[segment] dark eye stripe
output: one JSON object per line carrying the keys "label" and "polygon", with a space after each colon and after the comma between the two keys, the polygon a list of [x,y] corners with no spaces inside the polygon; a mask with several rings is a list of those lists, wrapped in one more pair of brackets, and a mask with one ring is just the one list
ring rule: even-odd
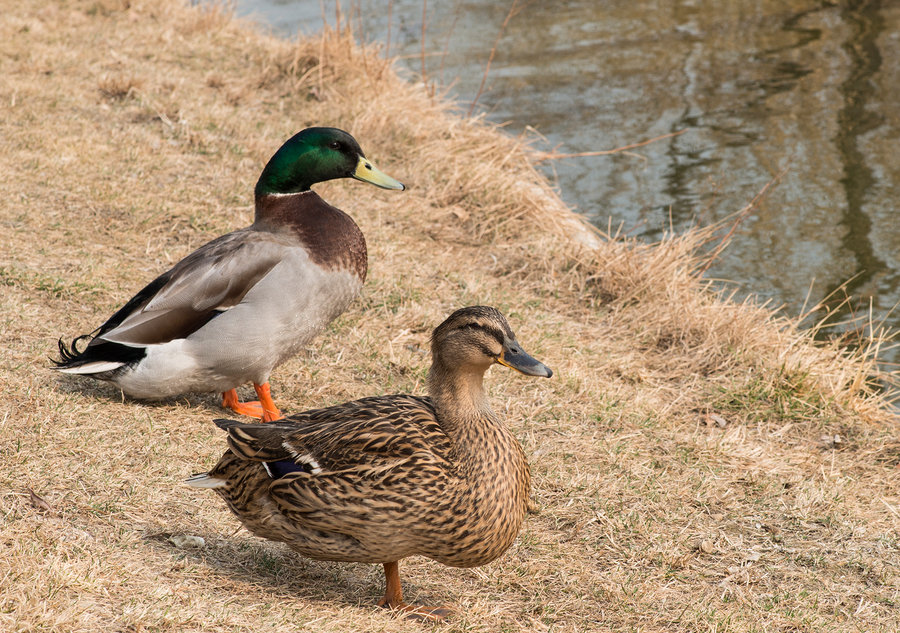
{"label": "dark eye stripe", "polygon": [[459,327],[460,330],[467,329],[473,329],[478,330],[492,337],[502,345],[505,337],[504,333],[495,327],[474,322],[472,323],[468,323]]}
{"label": "dark eye stripe", "polygon": [[505,338],[505,334],[500,330],[494,327],[488,327],[484,330],[491,335],[496,339],[498,343],[503,344]]}
{"label": "dark eye stripe", "polygon": [[479,348],[482,353],[486,356],[491,358],[499,356],[498,354],[490,349],[488,346],[479,344]]}

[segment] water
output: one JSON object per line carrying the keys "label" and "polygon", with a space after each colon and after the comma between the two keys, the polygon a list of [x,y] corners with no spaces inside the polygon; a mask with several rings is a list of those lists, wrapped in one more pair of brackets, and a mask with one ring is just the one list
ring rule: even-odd
{"label": "water", "polygon": [[[672,226],[676,231],[718,220],[746,206],[776,175],[783,175],[740,226],[730,245],[707,275],[738,282],[741,293],[772,300],[789,315],[838,291],[831,305],[844,298],[842,283],[854,300],[834,317],[871,312],[874,321],[900,328],[900,313],[890,312],[900,301],[900,151],[900,3],[887,1],[733,0],[574,0],[564,3],[520,2],[498,43],[484,91],[478,95],[485,65],[512,3],[492,1],[359,0],[343,4],[362,40],[382,42],[391,55],[399,54],[412,79],[421,77],[424,64],[426,80],[449,84],[464,113],[477,95],[479,109],[514,133],[531,126],[548,139],[546,148],[571,153],[610,149],[685,129],[684,133],[619,155],[549,160],[543,166],[558,185],[563,199],[600,226],[621,226],[629,234],[654,241]],[[326,18],[334,24],[334,2],[294,0],[237,0],[239,15],[255,15],[284,36],[317,32]],[[884,360],[900,362],[900,350],[892,350]],[[809,324],[823,317],[822,311],[809,316]]]}

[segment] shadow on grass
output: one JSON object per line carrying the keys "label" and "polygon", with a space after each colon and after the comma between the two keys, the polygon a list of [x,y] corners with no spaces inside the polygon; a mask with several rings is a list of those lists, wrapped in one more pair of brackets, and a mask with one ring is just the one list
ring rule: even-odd
{"label": "shadow on grass", "polygon": [[231,539],[209,534],[195,534],[204,538],[205,546],[198,548],[178,548],[169,539],[175,532],[161,531],[144,535],[144,540],[157,554],[165,553],[206,567],[215,574],[228,577],[233,583],[251,585],[271,595],[272,599],[328,604],[334,608],[353,606],[380,612],[376,604],[384,592],[384,580],[381,565],[317,561],[305,558],[280,543],[237,537]]}
{"label": "shadow on grass", "polygon": [[[207,409],[211,420],[215,418],[232,417],[239,419],[243,417],[221,406],[222,394],[213,392],[207,393],[190,393],[153,400],[138,399],[130,397],[112,383],[92,379],[87,376],[56,374],[55,389],[62,394],[76,394],[108,403],[133,404],[139,406],[160,409],[167,407],[181,406],[199,409]],[[243,401],[256,399],[255,392],[248,386],[238,388],[239,397]]]}

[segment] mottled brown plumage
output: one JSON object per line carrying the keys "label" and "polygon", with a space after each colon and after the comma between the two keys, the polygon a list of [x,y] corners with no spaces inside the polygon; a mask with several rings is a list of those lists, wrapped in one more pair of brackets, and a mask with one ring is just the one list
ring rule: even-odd
{"label": "mottled brown plumage", "polygon": [[[312,559],[384,563],[388,585],[382,604],[428,619],[443,617],[445,610],[406,606],[402,601],[396,562],[407,556],[422,555],[454,567],[480,566],[497,558],[513,543],[526,513],[530,479],[526,457],[517,440],[490,408],[482,384],[484,373],[495,361],[530,375],[549,377],[553,372],[522,351],[502,314],[492,308],[476,306],[458,310],[436,329],[432,338],[433,363],[428,378],[429,396],[399,395],[371,397],[327,408],[302,412],[275,423],[256,425],[223,420],[216,422],[229,433],[229,450],[211,471],[188,480],[193,486],[215,488],[249,531],[259,536],[283,542]],[[285,465],[298,470],[284,474]]]}

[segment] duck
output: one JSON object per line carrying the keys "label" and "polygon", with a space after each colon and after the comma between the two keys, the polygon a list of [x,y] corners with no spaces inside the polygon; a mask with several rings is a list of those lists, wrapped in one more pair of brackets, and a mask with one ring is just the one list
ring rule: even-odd
{"label": "duck", "polygon": [[[292,136],[278,149],[265,166],[255,186],[255,216],[252,224],[206,243],[145,286],[92,333],[76,337],[70,344],[58,340],[59,358],[54,361],[55,369],[65,374],[78,374],[113,383],[132,398],[154,400],[195,392],[221,392],[223,408],[270,422],[282,416],[272,397],[268,378],[273,370],[302,349],[357,298],[367,274],[367,247],[362,231],[349,215],[324,201],[310,186],[337,178],[353,178],[385,189],[404,190],[406,186],[376,168],[349,133],[332,127],[310,127]],[[259,400],[241,403],[235,387],[248,383],[252,384]]]}
{"label": "duck", "polygon": [[432,363],[427,376],[427,396],[404,394],[376,396],[298,413],[269,424],[243,423],[229,419],[214,422],[227,433],[228,449],[212,470],[188,478],[189,486],[215,490],[245,528],[258,537],[285,543],[303,556],[317,560],[382,564],[386,581],[385,592],[378,604],[417,620],[438,621],[453,613],[452,609],[404,603],[398,562],[416,554],[453,567],[477,567],[497,559],[511,546],[521,527],[529,505],[530,471],[524,450],[500,417],[491,409],[483,383],[485,372],[496,363],[530,376],[552,377],[553,371],[524,351],[503,315],[493,306],[470,306],[455,311],[434,330],[431,339]]}

